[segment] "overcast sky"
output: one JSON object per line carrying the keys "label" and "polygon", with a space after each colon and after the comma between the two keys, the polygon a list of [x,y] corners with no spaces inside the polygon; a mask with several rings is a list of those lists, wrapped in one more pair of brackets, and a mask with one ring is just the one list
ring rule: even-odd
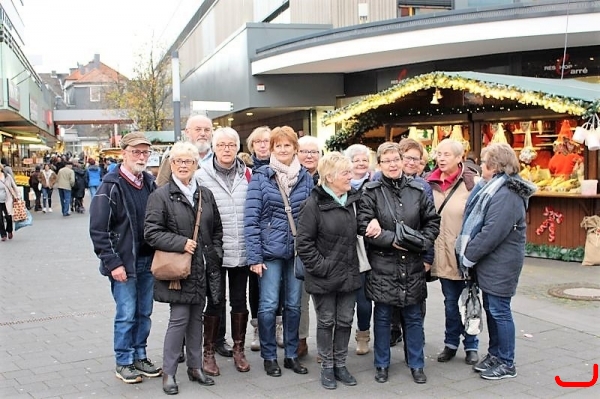
{"label": "overcast sky", "polygon": [[25,28],[24,37],[25,45],[24,50],[30,61],[38,72],[49,72],[53,70],[60,72],[68,72],[69,68],[92,61],[95,54],[100,54],[101,61],[109,66],[130,77],[137,53],[148,46],[152,39],[164,50],[170,46],[204,0],[24,0],[24,6],[20,10]]}

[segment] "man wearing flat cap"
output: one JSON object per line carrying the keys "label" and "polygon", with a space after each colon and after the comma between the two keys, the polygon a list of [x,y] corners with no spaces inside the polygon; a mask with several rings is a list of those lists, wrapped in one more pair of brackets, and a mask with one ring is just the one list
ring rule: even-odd
{"label": "man wearing flat cap", "polygon": [[154,250],[144,241],[143,232],[146,206],[149,195],[156,188],[153,176],[144,171],[151,152],[150,142],[143,133],[136,132],[125,135],[121,141],[123,162],[111,172],[106,174],[90,205],[90,235],[96,255],[100,258],[100,272],[110,280],[112,294],[117,307],[114,322],[114,347],[116,362],[116,377],[127,383],[135,383],[142,382],[142,377],[159,377],[163,371],[154,365],[146,355],[147,338],[150,332],[153,297],[154,278],[150,270]]}

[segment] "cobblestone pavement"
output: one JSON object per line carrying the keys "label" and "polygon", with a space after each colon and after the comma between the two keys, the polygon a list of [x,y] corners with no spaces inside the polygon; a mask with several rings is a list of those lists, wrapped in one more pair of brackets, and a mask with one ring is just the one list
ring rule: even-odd
{"label": "cobblestone pavement", "polygon": [[[311,335],[309,339],[309,355],[303,360],[309,370],[308,375],[296,375],[285,368],[281,378],[266,377],[258,352],[246,351],[253,370],[247,373],[236,372],[231,359],[218,357],[221,373],[213,387],[203,387],[187,380],[184,366],[178,371],[179,397],[228,398],[251,398],[368,397],[383,398],[403,396],[414,398],[550,398],[559,397],[600,398],[600,383],[588,389],[560,388],[553,378],[559,374],[563,380],[591,380],[593,363],[600,363],[600,302],[567,300],[550,296],[547,289],[560,284],[575,283],[600,283],[600,267],[584,267],[579,264],[527,258],[517,296],[512,300],[517,329],[516,355],[518,378],[499,381],[484,381],[464,363],[462,349],[456,358],[447,363],[437,363],[436,356],[443,347],[443,300],[439,284],[435,282],[430,285],[426,323],[426,362],[427,384],[419,385],[414,383],[404,362],[401,345],[393,348],[389,383],[375,383],[372,353],[362,356],[354,355],[355,341],[351,339],[348,367],[358,380],[356,387],[339,386],[335,391],[325,391],[319,384],[319,366],[316,359],[314,311],[311,309]],[[99,274],[87,231],[88,215],[75,214],[67,218],[61,216],[57,200],[52,214],[35,213],[33,226],[17,231],[13,240],[0,242],[1,296],[0,325],[0,397],[63,398],[154,398],[163,397],[160,379],[145,380],[142,384],[126,385],[115,378],[112,345],[112,329],[114,306],[107,280]],[[168,306],[156,303],[148,346],[149,357],[159,365],[162,360],[162,342],[168,321]],[[486,354],[487,334],[485,330],[480,336],[480,355]],[[280,365],[284,355],[280,349]]]}

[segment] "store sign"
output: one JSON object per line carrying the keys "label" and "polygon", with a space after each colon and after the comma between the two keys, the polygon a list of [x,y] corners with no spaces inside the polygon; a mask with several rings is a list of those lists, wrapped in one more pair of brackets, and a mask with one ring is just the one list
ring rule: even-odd
{"label": "store sign", "polygon": [[20,110],[20,90],[18,85],[14,84],[11,80],[7,79],[8,93],[8,105],[16,110]]}
{"label": "store sign", "polygon": [[584,76],[589,74],[589,70],[587,67],[579,65],[575,66],[570,60],[570,55],[565,53],[565,56],[558,58],[553,65],[544,65],[544,71],[554,71],[556,75],[560,76],[563,74],[562,72],[564,69],[564,76],[569,75]]}
{"label": "store sign", "polygon": [[30,112],[30,120],[36,123],[38,123],[39,117],[38,105],[35,99],[36,98],[34,98],[30,96],[29,102]]}

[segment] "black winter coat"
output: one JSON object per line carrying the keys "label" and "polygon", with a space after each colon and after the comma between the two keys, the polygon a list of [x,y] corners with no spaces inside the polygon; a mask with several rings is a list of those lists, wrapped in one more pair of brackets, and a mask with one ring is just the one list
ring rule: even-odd
{"label": "black winter coat", "polygon": [[[369,221],[377,218],[382,230],[381,234],[376,238],[365,237],[365,243],[368,244],[367,251],[372,270],[367,273],[366,296],[373,301],[402,307],[420,303],[427,297],[426,276],[423,255],[432,245],[439,233],[440,219],[431,200],[428,199],[421,184],[403,176],[395,181],[383,176],[381,181],[366,183],[358,207],[358,235],[364,235]],[[395,229],[394,218],[421,232],[426,240],[424,252],[420,253],[395,249],[392,245],[395,240]],[[391,215],[381,191],[386,189],[386,195],[396,215]]]}
{"label": "black winter coat", "polygon": [[[220,268],[223,256],[222,243],[223,233],[220,215],[212,192],[207,188],[198,186],[195,196],[195,208],[190,204],[172,178],[169,182],[150,195],[147,206],[145,221],[144,236],[149,245],[158,250],[183,253],[188,238],[193,238],[199,191],[201,191],[202,214],[196,250],[192,258],[191,274],[186,279],[180,280],[181,290],[169,290],[169,281],[156,280],[154,286],[154,299],[159,302],[186,304],[199,304],[204,305],[207,293],[206,286],[206,267],[211,273]],[[222,293],[211,293],[221,298]],[[208,263],[206,266],[204,260]]]}
{"label": "black winter coat", "polygon": [[358,192],[353,189],[349,192],[346,204],[342,206],[331,197],[320,185],[312,190],[311,194],[301,208],[298,219],[297,246],[297,251],[305,266],[305,279],[304,286],[307,293],[312,294],[323,294],[335,292],[352,292],[361,286],[358,259],[356,250],[357,234],[357,223],[353,204],[357,203],[360,196]]}

